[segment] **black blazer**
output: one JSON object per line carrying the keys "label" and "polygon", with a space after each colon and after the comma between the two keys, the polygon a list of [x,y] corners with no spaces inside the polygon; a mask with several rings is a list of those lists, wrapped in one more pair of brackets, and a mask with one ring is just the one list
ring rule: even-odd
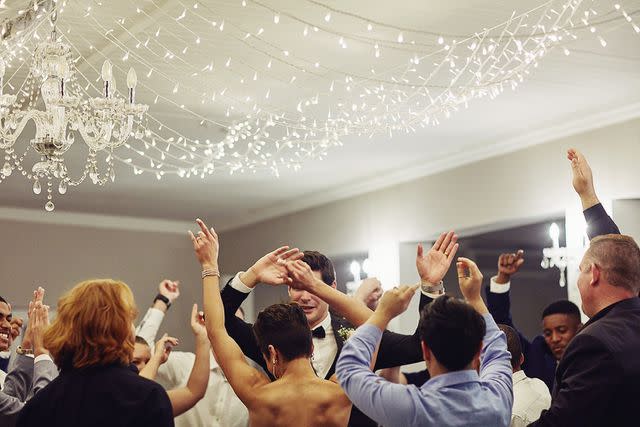
{"label": "black blazer", "polygon": [[640,298],[630,298],[614,304],[602,310],[590,319],[570,343],[556,371],[556,385],[553,392],[551,409],[543,412],[539,420],[531,425],[536,426],[588,427],[593,426],[638,426],[636,406],[640,398],[640,307]]}
{"label": "black blazer", "polygon": [[[245,355],[257,363],[268,373],[267,368],[253,333],[252,325],[236,317],[235,313],[248,295],[229,286],[231,279],[223,289],[221,293],[225,314],[225,326],[229,334],[238,344],[243,351]],[[375,370],[420,362],[424,360],[420,344],[419,329],[417,328],[413,335],[407,335],[399,334],[384,330],[378,353]],[[332,327],[337,346],[337,354],[325,378],[329,379],[335,372],[336,361],[344,344],[344,339],[339,335],[339,330],[344,327],[349,328],[353,327],[345,319],[333,312],[331,313]],[[352,412],[349,423],[350,427],[363,427],[376,426],[375,422],[364,415],[354,406]],[[421,294],[419,309],[421,310],[431,299]]]}
{"label": "black blazer", "polygon": [[18,418],[17,427],[88,427],[140,427],[144,426],[165,427],[174,426],[172,407],[166,391],[158,384],[140,376],[127,367],[119,365],[79,369],[63,370],[59,376],[26,403]]}

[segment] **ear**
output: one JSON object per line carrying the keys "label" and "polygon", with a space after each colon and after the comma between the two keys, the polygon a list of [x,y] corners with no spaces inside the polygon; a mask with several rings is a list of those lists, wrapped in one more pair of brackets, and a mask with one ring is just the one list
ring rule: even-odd
{"label": "ear", "polygon": [[520,357],[520,360],[518,366],[522,366],[525,360],[525,357],[523,352]]}
{"label": "ear", "polygon": [[431,363],[431,354],[432,354],[429,348],[425,342],[423,341],[421,341],[421,347],[423,355],[423,359],[429,364],[430,361]]}
{"label": "ear", "polygon": [[337,284],[335,280],[334,280],[332,284],[331,285],[332,288],[337,289]]}
{"label": "ear", "polygon": [[602,273],[601,269],[595,263],[591,263],[590,270],[591,274],[591,278],[590,285],[595,286],[598,284]]}
{"label": "ear", "polygon": [[278,359],[278,355],[276,350],[273,345],[268,345],[269,359],[268,363],[269,362],[271,364],[276,363]]}

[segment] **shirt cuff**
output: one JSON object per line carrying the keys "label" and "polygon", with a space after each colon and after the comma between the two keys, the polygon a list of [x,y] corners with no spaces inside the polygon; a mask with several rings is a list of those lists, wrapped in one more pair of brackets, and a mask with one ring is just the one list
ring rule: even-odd
{"label": "shirt cuff", "polygon": [[425,292],[422,289],[421,292],[422,294],[434,300],[446,294],[446,289],[443,288],[443,292],[437,294]]}
{"label": "shirt cuff", "polygon": [[42,354],[36,357],[35,356],[34,364],[39,362],[42,361],[50,361],[53,363],[54,363],[50,355],[46,354]]}
{"label": "shirt cuff", "polygon": [[247,293],[247,294],[251,292],[253,288],[251,288],[247,286],[242,282],[240,278],[240,274],[244,272],[238,272],[231,281],[230,286],[238,291],[243,293]]}
{"label": "shirt cuff", "polygon": [[493,276],[490,280],[490,292],[499,294],[506,293],[510,290],[510,281],[504,284],[499,284],[496,282],[497,276]]}

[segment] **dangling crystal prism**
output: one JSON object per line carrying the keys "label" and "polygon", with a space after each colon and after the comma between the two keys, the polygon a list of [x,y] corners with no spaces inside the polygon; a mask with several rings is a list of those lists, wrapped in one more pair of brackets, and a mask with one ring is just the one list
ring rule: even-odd
{"label": "dangling crystal prism", "polygon": [[110,178],[112,182],[115,182],[115,170],[112,168],[110,171]]}
{"label": "dangling crystal prism", "polygon": [[61,180],[59,184],[58,191],[61,194],[65,194],[67,191],[67,184],[66,180]]}
{"label": "dangling crystal prism", "polygon": [[45,210],[49,212],[52,212],[55,208],[55,206],[53,202],[52,201],[48,201],[45,205]]}
{"label": "dangling crystal prism", "polygon": [[37,178],[34,182],[33,186],[33,190],[34,194],[40,194],[41,192],[41,184],[40,184],[38,179]]}
{"label": "dangling crystal prism", "polygon": [[12,172],[12,170],[11,166],[9,162],[5,162],[2,169],[2,174],[6,176],[10,176]]}

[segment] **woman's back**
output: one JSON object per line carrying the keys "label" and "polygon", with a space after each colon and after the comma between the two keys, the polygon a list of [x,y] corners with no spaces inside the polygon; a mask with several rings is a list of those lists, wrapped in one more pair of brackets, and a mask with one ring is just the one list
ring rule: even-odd
{"label": "woman's back", "polygon": [[99,427],[130,427],[152,426],[165,427],[174,425],[171,403],[164,389],[156,383],[141,377],[127,367],[120,365],[105,366],[66,370],[26,404],[18,419],[17,426],[22,427],[62,426],[69,427],[82,427],[86,426]]}
{"label": "woman's back", "polygon": [[260,388],[256,395],[255,402],[249,410],[252,427],[260,427],[264,426],[275,427],[297,426],[302,427],[339,427],[347,426],[351,410],[351,403],[337,383],[317,378],[312,380],[293,380],[283,378]]}

